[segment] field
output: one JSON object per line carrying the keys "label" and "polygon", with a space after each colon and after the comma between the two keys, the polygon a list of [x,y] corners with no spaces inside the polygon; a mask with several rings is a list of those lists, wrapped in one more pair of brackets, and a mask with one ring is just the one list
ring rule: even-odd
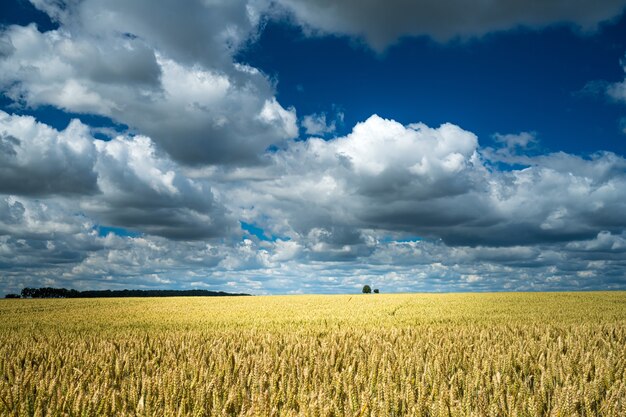
{"label": "field", "polygon": [[626,416],[626,292],[562,293],[432,294],[129,299],[0,300],[0,416],[211,416],[215,415],[286,416]]}

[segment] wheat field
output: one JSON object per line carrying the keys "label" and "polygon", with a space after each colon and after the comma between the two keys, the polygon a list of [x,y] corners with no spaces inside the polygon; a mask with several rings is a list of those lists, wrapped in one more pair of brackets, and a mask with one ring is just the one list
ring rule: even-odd
{"label": "wheat field", "polygon": [[626,416],[626,292],[595,293],[408,294],[390,295],[286,296],[203,298],[0,300],[0,416],[503,416]]}

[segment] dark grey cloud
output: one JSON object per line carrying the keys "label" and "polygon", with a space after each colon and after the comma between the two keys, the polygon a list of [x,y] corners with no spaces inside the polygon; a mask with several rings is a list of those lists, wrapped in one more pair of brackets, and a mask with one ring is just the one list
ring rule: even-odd
{"label": "dark grey cloud", "polygon": [[154,51],[138,40],[126,39],[123,45],[115,44],[94,45],[78,44],[73,55],[68,57],[68,63],[74,64],[76,72],[98,84],[119,84],[133,87],[158,88],[161,75],[161,69],[157,62]]}
{"label": "dark grey cloud", "polygon": [[346,0],[341,1],[323,0],[277,0],[276,2],[292,12],[297,22],[310,29],[324,33],[343,34],[362,38],[375,49],[380,50],[393,43],[403,36],[429,36],[440,41],[446,41],[455,37],[465,38],[483,35],[490,32],[520,27],[540,28],[557,23],[569,23],[587,30],[593,29],[598,23],[616,16],[623,10],[626,4],[623,0],[605,0],[601,1],[583,0],[572,3],[558,0],[546,0],[538,2],[530,2],[522,0],[512,0],[474,3],[469,8],[466,2],[458,0],[430,1],[397,0],[382,2],[375,0],[356,1]]}

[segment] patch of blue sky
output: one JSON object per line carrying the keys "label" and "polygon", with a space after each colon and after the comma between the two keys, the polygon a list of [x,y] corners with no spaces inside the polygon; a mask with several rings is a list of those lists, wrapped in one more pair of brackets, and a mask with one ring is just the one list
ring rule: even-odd
{"label": "patch of blue sky", "polygon": [[98,225],[93,228],[98,231],[99,236],[105,237],[111,233],[120,237],[137,237],[141,236],[141,233],[137,232],[124,228],[111,226]]}
{"label": "patch of blue sky", "polygon": [[[279,239],[277,236],[267,234],[264,229],[254,224],[240,221],[241,229],[245,231],[250,237],[255,237],[262,241],[269,241],[273,242]],[[284,240],[286,239],[281,239]]]}
{"label": "patch of blue sky", "polygon": [[60,26],[51,20],[47,14],[37,9],[28,0],[9,1],[3,0],[1,8],[2,10],[0,14],[0,25],[5,26],[13,24],[22,25],[27,25],[32,23],[36,24],[39,30],[43,32],[56,29]]}
{"label": "patch of blue sky", "polygon": [[423,237],[410,235],[412,236],[404,236],[400,237],[396,236],[383,236],[378,240],[382,243],[404,243],[417,242],[425,240]]}
{"label": "patch of blue sky", "polygon": [[58,130],[63,130],[68,126],[71,120],[76,119],[80,120],[82,123],[91,127],[93,136],[98,139],[107,140],[111,140],[111,133],[124,133],[128,131],[129,127],[123,124],[117,123],[107,117],[90,114],[83,114],[68,112],[57,108],[53,106],[45,105],[34,108],[17,105],[11,100],[4,96],[0,96],[0,109],[10,114],[28,115],[34,117],[38,122],[46,124]]}

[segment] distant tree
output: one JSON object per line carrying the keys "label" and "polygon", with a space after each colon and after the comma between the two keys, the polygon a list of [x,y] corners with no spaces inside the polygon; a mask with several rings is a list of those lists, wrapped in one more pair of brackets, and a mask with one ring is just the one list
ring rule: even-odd
{"label": "distant tree", "polygon": [[380,292],[379,289],[374,289],[373,292],[377,294]]}
{"label": "distant tree", "polygon": [[5,295],[5,298],[10,299],[17,299],[21,298],[19,294],[14,294],[10,293]]}
{"label": "distant tree", "polygon": [[362,291],[362,293],[366,294],[370,294],[372,291],[370,286],[368,285],[364,285]]}
{"label": "distant tree", "polygon": [[36,289],[35,288],[31,288],[27,287],[21,290],[21,297],[24,298],[32,298],[35,293]]}

